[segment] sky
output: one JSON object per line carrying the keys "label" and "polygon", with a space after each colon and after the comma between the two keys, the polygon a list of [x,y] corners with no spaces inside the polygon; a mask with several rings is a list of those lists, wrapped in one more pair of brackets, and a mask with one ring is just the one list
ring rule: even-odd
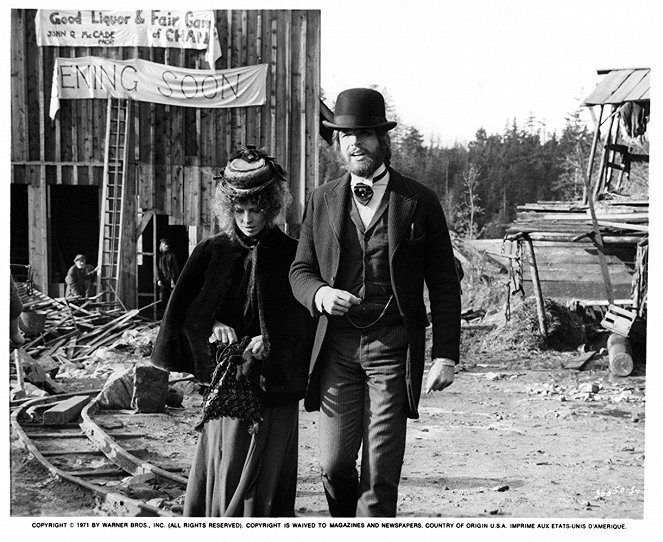
{"label": "sky", "polygon": [[[489,133],[500,133],[515,120],[522,126],[531,115],[539,121],[535,126],[549,136],[552,131],[561,133],[567,116],[578,109],[602,77],[596,74],[598,69],[625,67],[651,67],[655,62],[654,54],[661,51],[660,32],[662,10],[655,1],[578,0],[536,1],[532,0],[396,1],[339,1],[322,3],[321,82],[327,104],[331,106],[341,90],[356,86],[376,85],[386,90],[402,123],[417,128],[427,140],[436,140],[445,145],[472,140],[481,126]],[[590,124],[592,119],[584,108],[581,118]]]}

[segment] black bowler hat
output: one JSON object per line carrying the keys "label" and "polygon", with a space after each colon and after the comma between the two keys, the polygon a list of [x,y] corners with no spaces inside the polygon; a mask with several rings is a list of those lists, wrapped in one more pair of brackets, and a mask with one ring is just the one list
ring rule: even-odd
{"label": "black bowler hat", "polygon": [[322,121],[325,126],[336,130],[357,129],[373,129],[390,130],[398,124],[394,121],[386,121],[385,104],[382,94],[376,90],[365,88],[353,88],[344,91],[339,94],[336,102],[333,123],[325,120]]}

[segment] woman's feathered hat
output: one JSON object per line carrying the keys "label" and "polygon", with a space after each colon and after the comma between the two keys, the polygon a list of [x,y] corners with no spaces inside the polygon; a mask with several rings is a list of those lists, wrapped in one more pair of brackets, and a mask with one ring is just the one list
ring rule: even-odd
{"label": "woman's feathered hat", "polygon": [[220,179],[220,189],[240,197],[251,197],[276,182],[286,182],[285,172],[274,157],[270,157],[264,148],[259,149],[251,145],[247,145],[246,148],[240,149],[231,156],[221,175],[213,178]]}

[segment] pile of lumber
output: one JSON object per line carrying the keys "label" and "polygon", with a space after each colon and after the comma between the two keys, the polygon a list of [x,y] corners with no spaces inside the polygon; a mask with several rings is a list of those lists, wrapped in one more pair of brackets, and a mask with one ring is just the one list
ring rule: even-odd
{"label": "pile of lumber", "polygon": [[141,317],[139,308],[128,311],[113,304],[100,302],[93,298],[51,298],[33,289],[28,288],[26,284],[19,282],[18,287],[23,305],[23,311],[45,314],[45,323],[42,331],[36,335],[26,337],[26,341],[21,349],[21,356],[30,361],[36,361],[47,374],[54,376],[60,367],[66,364],[73,364],[81,368],[97,349],[119,341],[125,332],[131,329],[139,332],[153,328],[159,324]]}
{"label": "pile of lumber", "polygon": [[[537,233],[544,236],[553,237],[557,240],[574,240],[592,233],[592,220],[589,207],[578,202],[539,202],[518,206],[516,219],[507,230],[507,235],[526,234]],[[603,200],[595,203],[596,216],[602,236],[635,242],[648,235],[648,201],[644,200],[614,199],[616,200]]]}

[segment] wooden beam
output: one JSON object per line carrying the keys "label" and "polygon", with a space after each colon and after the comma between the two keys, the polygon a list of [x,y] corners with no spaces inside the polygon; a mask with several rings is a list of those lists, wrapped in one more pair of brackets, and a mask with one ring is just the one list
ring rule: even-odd
{"label": "wooden beam", "polygon": [[594,200],[591,194],[590,185],[590,180],[582,164],[582,155],[579,151],[578,156],[582,166],[580,168],[583,173],[583,178],[588,198],[587,198],[591,216],[594,235],[591,240],[596,244],[598,251],[598,255],[605,286],[607,300],[612,303],[614,300],[614,295],[606,260],[604,252],[604,245],[599,225],[596,217],[596,213],[594,205]]}
{"label": "wooden beam", "polygon": [[[595,123],[596,125],[589,157],[589,161],[587,167],[586,176],[591,182],[591,178],[593,171],[593,165],[597,147],[600,136],[601,120],[603,116],[604,106],[601,105],[598,119]],[[587,205],[587,200],[590,196],[591,192],[585,182],[582,201],[583,205]],[[593,116],[593,109],[591,109]]]}
{"label": "wooden beam", "polygon": [[532,241],[529,236],[525,235],[524,238],[528,248],[530,274],[531,276],[534,289],[539,323],[539,330],[545,341],[548,337],[544,301],[538,271],[534,249]]}
{"label": "wooden beam", "polygon": [[140,238],[144,231],[147,226],[154,215],[154,211],[148,209],[143,215],[141,221],[138,225],[135,232],[134,237],[134,243]]}
{"label": "wooden beam", "polygon": [[43,425],[64,425],[69,422],[75,420],[79,415],[85,405],[90,400],[90,396],[75,396],[59,403],[43,413]]}

